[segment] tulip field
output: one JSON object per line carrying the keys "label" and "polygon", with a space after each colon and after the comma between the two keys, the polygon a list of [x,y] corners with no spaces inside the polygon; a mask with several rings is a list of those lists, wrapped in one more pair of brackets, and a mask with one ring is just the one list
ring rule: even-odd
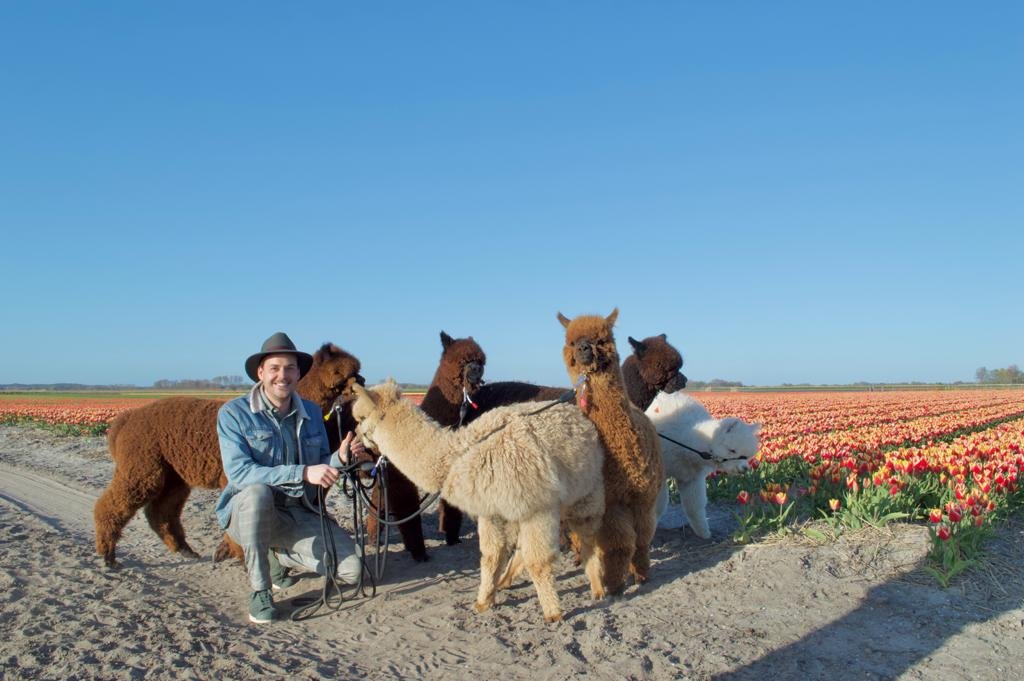
{"label": "tulip field", "polygon": [[[708,478],[708,498],[736,506],[739,526],[733,537],[740,542],[770,533],[786,534],[798,530],[814,538],[897,520],[928,522],[933,543],[932,560],[935,576],[944,583],[971,564],[981,542],[995,521],[1019,507],[1024,499],[1024,390],[982,389],[860,392],[693,392],[715,417],[733,416],[762,424],[760,451],[745,474]],[[0,423],[41,425],[71,433],[102,434],[115,415],[163,396],[151,392],[114,394],[90,393],[0,394]],[[229,399],[233,395],[205,394],[214,399]],[[410,393],[409,398],[418,403],[423,395]]]}
{"label": "tulip field", "polygon": [[736,540],[746,541],[767,533],[787,534],[800,524],[807,535],[818,538],[869,525],[880,526],[895,519],[929,522],[932,545],[928,570],[944,584],[973,563],[992,524],[1024,503],[1024,390],[964,390],[838,393],[704,393],[696,395],[716,417],[735,416],[762,424],[760,450],[749,471],[741,475],[712,477],[709,481],[709,498],[738,503]]}

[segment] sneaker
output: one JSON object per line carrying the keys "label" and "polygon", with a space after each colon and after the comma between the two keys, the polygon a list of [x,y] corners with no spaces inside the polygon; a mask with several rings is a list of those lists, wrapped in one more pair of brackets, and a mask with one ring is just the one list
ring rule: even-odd
{"label": "sneaker", "polygon": [[289,574],[288,569],[281,565],[274,550],[268,551],[269,569],[273,590],[281,590],[289,587],[295,584],[298,580]]}
{"label": "sneaker", "polygon": [[251,596],[249,606],[249,619],[251,623],[264,624],[269,623],[278,618],[278,612],[274,605],[270,589],[258,591],[254,591]]}

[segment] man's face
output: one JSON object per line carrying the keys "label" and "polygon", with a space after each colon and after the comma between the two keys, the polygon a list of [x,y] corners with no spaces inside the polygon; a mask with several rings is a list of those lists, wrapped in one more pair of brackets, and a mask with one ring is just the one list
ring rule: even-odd
{"label": "man's face", "polygon": [[277,405],[288,399],[299,379],[299,367],[296,357],[291,354],[273,354],[264,358],[257,371],[258,376],[265,392],[270,399]]}

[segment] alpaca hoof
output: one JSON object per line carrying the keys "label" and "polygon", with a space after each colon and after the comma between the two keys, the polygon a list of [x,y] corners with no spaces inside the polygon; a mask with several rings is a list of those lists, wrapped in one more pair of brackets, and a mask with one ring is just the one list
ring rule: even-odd
{"label": "alpaca hoof", "polygon": [[607,594],[603,588],[599,589],[591,589],[591,593],[592,597],[596,602],[605,598]]}
{"label": "alpaca hoof", "polygon": [[110,570],[119,570],[121,566],[115,559],[114,555],[112,554],[103,554],[102,556],[104,567]]}
{"label": "alpaca hoof", "polygon": [[483,603],[477,602],[473,604],[477,613],[482,613],[490,609],[492,605],[491,603]]}
{"label": "alpaca hoof", "polygon": [[411,555],[414,561],[418,563],[423,563],[427,562],[431,559],[425,550],[418,552],[411,552]]}
{"label": "alpaca hoof", "polygon": [[614,586],[610,586],[606,588],[606,592],[609,596],[617,598],[622,596],[624,592],[626,587],[625,583]]}
{"label": "alpaca hoof", "polygon": [[446,537],[446,544],[450,546],[457,545],[461,543],[461,539],[458,537]]}
{"label": "alpaca hoof", "polygon": [[562,613],[561,612],[550,615],[545,615],[544,620],[549,623],[558,622],[562,621],[563,617]]}
{"label": "alpaca hoof", "polygon": [[201,559],[201,556],[189,547],[186,546],[179,549],[179,553],[184,556],[195,560]]}

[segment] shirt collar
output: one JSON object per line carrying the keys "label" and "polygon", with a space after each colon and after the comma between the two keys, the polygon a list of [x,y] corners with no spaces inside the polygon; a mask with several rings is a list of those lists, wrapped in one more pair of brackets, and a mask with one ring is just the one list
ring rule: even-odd
{"label": "shirt collar", "polygon": [[[274,407],[266,397],[262,388],[262,384],[257,383],[250,392],[249,397],[249,405],[252,413],[257,413],[261,411],[274,410]],[[291,403],[292,411],[295,412],[300,420],[309,418],[303,401],[296,391],[292,391]]]}

